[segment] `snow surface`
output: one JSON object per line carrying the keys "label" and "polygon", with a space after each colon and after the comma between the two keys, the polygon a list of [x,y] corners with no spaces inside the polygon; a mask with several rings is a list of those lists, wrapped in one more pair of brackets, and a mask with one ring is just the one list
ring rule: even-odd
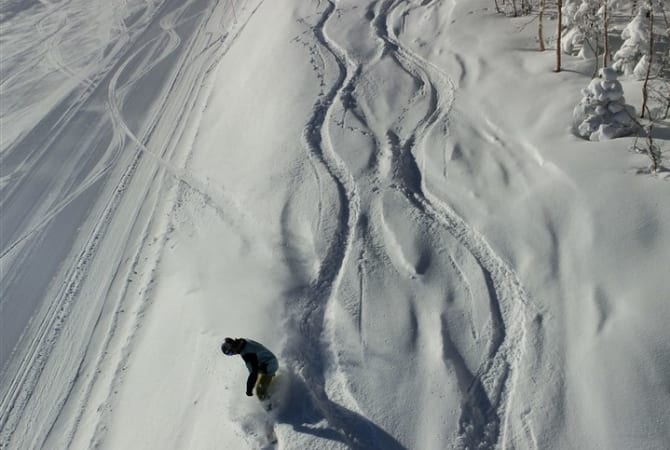
{"label": "snow surface", "polygon": [[[665,449],[670,447],[670,299],[667,276],[670,265],[670,188],[667,172],[648,176],[646,156],[629,150],[634,138],[592,143],[570,133],[571,113],[593,72],[589,62],[564,57],[565,71],[553,74],[554,52],[536,53],[533,24],[496,15],[489,0],[400,1],[126,0],[39,0],[1,4],[0,233],[0,449],[204,449],[401,449],[490,448],[541,449]],[[276,406],[270,414],[244,392],[246,369],[239,358],[223,357],[218,347],[225,336],[250,337],[266,344],[281,358]],[[621,79],[628,104],[640,105],[639,82]],[[658,142],[670,140],[668,122],[655,126]]]}

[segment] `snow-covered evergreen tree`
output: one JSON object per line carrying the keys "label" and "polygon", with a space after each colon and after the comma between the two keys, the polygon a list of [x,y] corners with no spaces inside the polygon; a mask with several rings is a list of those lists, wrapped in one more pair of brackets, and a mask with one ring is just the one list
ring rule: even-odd
{"label": "snow-covered evergreen tree", "polygon": [[644,80],[647,74],[647,71],[649,71],[649,78],[656,78],[660,73],[662,69],[662,64],[658,61],[651,61],[651,67],[648,67],[650,63],[650,57],[648,54],[644,54],[635,66],[632,72],[636,79],[640,80]]}
{"label": "snow-covered evergreen tree", "polygon": [[599,51],[602,46],[604,41],[601,37],[603,25],[602,22],[603,18],[599,0],[574,0],[566,3],[563,7],[562,11],[565,21],[566,31],[562,38],[561,47],[563,52],[567,54],[577,54],[583,58],[590,58],[595,56]]}
{"label": "snow-covered evergreen tree", "polygon": [[648,54],[649,50],[649,34],[648,19],[649,9],[641,6],[633,19],[624,29],[621,36],[624,41],[620,49],[614,54],[613,59],[612,68],[621,73],[628,75],[633,74],[637,65],[644,56]]}
{"label": "snow-covered evergreen tree", "polygon": [[582,44],[584,38],[583,34],[579,28],[575,19],[582,0],[564,0],[561,11],[564,29],[560,43],[562,52],[566,54],[576,54],[579,48]]}
{"label": "snow-covered evergreen tree", "polygon": [[573,131],[580,137],[594,141],[611,139],[635,133],[635,122],[633,118],[635,111],[632,106],[626,105],[621,84],[617,79],[617,72],[610,68],[603,68],[600,72],[600,77],[592,80],[587,88],[582,90],[583,98],[573,111]]}

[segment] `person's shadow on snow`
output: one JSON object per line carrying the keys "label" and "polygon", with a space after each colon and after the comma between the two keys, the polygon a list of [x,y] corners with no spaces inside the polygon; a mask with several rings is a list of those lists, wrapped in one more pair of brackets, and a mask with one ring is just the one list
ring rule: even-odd
{"label": "person's shadow on snow", "polygon": [[322,386],[309,390],[303,380],[293,374],[289,373],[284,375],[282,392],[280,402],[277,408],[276,419],[277,423],[288,424],[297,432],[313,435],[323,439],[341,442],[353,450],[365,450],[375,448],[393,450],[406,449],[397,440],[380,427],[365,417],[338,404],[328,399]]}

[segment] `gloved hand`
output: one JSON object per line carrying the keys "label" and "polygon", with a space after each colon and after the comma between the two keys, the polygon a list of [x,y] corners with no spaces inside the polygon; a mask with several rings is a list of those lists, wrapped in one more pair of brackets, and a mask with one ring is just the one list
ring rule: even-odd
{"label": "gloved hand", "polygon": [[248,396],[253,396],[253,393],[251,391],[247,391],[246,394]]}

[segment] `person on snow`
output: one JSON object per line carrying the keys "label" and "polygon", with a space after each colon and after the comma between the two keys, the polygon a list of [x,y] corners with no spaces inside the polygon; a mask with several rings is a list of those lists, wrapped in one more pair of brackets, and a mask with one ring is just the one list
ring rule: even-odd
{"label": "person on snow", "polygon": [[278,368],[278,362],[276,357],[271,351],[261,344],[253,340],[240,338],[235,339],[227,337],[220,347],[224,354],[229,356],[236,355],[241,355],[246,365],[249,372],[249,376],[246,383],[246,395],[251,397],[254,386],[256,389],[256,393],[259,399],[263,400],[267,398],[268,394],[267,390]]}

